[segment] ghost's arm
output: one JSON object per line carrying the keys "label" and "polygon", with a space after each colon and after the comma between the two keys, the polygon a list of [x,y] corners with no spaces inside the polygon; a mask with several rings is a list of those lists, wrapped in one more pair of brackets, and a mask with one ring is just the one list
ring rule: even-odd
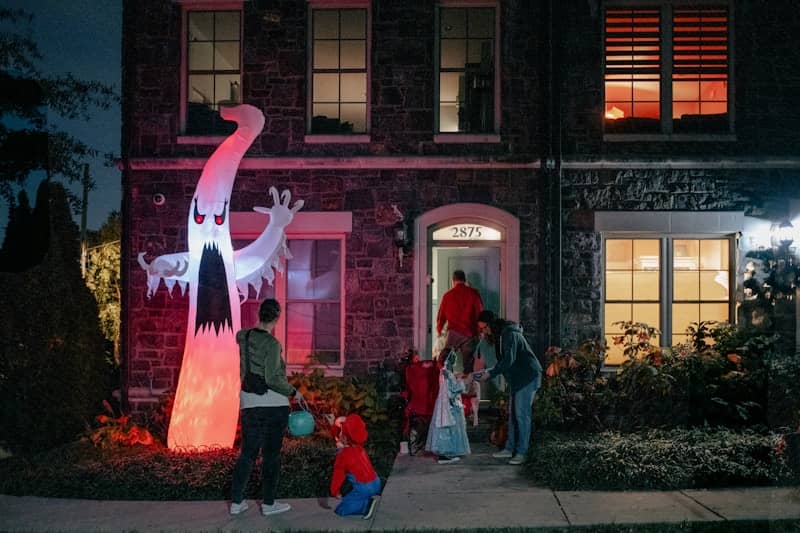
{"label": "ghost's arm", "polygon": [[157,289],[162,278],[170,294],[175,284],[178,283],[182,293],[185,293],[189,278],[188,274],[189,256],[187,252],[167,254],[156,257],[153,261],[148,264],[144,259],[145,253],[138,254],[138,263],[147,272],[148,297],[152,296]]}
{"label": "ghost's arm", "polygon": [[269,222],[259,237],[247,246],[234,252],[234,261],[236,276],[236,285],[241,295],[246,297],[248,293],[248,285],[252,285],[258,293],[264,277],[271,284],[274,278],[274,270],[282,271],[281,256],[291,257],[286,244],[285,229],[292,220],[294,215],[303,205],[303,200],[298,200],[292,208],[288,206],[291,197],[288,190],[284,190],[279,199],[276,188],[269,188],[275,204],[272,208],[254,207],[255,211],[271,215]]}

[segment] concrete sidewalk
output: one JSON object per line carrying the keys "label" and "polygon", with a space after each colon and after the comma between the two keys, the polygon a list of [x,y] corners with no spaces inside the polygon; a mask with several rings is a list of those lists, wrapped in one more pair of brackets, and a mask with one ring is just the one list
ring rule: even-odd
{"label": "concrete sidewalk", "polygon": [[261,516],[255,504],[243,515],[232,517],[228,514],[228,503],[221,501],[165,502],[161,501],[99,501],[0,496],[0,531],[97,531],[110,532],[133,531],[269,531],[296,530],[383,531],[409,529],[464,529],[510,527],[565,527],[573,525],[800,518],[800,488],[761,488],[636,492],[555,491],[531,485],[518,474],[519,468],[492,458],[489,446],[475,443],[472,455],[455,464],[439,465],[430,457],[398,456],[372,520],[336,517],[326,499],[287,499],[293,510],[269,518]]}

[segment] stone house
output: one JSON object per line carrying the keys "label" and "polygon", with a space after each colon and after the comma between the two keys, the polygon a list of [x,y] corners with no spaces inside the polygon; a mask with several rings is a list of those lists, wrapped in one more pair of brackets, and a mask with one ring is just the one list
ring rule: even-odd
{"label": "stone house", "polygon": [[[163,286],[148,300],[145,275],[136,260],[186,250],[186,216],[203,163],[233,128],[216,113],[220,106],[243,102],[262,109],[267,123],[240,166],[228,208],[235,249],[256,238],[268,219],[251,208],[270,204],[268,188],[286,189],[306,203],[286,231],[293,257],[276,281],[242,302],[242,325],[253,324],[259,299],[274,294],[287,308],[277,328],[290,368],[299,369],[313,360],[332,374],[362,373],[411,346],[429,354],[433,317],[452,270],[461,267],[482,293],[486,306],[523,325],[536,350],[618,334],[612,322],[636,319],[660,327],[662,346],[680,341],[689,322],[705,320],[758,322],[765,319],[747,306],[759,294],[746,282],[759,276],[752,252],[793,254],[791,229],[800,223],[800,115],[794,103],[800,93],[800,53],[790,37],[800,28],[800,13],[790,0],[694,0],[540,0],[133,0],[124,2],[123,55],[123,381],[129,405],[176,386],[186,330],[187,298]],[[785,290],[783,329],[795,343],[794,297]],[[608,364],[621,361],[614,348]]]}

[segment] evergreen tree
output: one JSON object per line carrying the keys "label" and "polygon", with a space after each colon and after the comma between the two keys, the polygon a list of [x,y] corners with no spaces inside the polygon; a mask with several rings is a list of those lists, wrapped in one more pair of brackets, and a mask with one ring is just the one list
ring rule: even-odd
{"label": "evergreen tree", "polygon": [[119,348],[120,320],[121,304],[120,253],[121,219],[119,211],[111,212],[102,227],[89,235],[88,265],[86,275],[86,283],[96,300],[99,310],[100,327],[107,340],[111,343],[113,351],[113,360],[116,366],[120,363]]}

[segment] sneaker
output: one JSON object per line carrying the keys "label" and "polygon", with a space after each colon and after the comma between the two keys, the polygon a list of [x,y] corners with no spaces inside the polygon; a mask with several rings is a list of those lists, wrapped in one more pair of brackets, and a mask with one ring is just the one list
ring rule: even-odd
{"label": "sneaker", "polygon": [[280,513],[288,511],[291,509],[291,504],[275,501],[272,505],[262,504],[262,515],[266,516]]}
{"label": "sneaker", "polygon": [[441,456],[437,461],[437,463],[441,465],[454,463],[460,461],[460,457],[447,457]]}
{"label": "sneaker", "polygon": [[374,513],[377,506],[378,498],[376,495],[371,498],[366,511],[362,518],[365,520],[371,519]]}
{"label": "sneaker", "polygon": [[249,507],[246,501],[242,501],[241,503],[231,503],[230,510],[230,515],[237,515],[242,513],[248,509]]}
{"label": "sneaker", "polygon": [[516,454],[509,460],[508,464],[513,465],[519,465],[523,464],[525,460],[525,456],[519,454]]}
{"label": "sneaker", "polygon": [[503,450],[492,454],[493,459],[494,458],[501,459],[508,459],[512,458],[513,454],[509,451],[507,450]]}

